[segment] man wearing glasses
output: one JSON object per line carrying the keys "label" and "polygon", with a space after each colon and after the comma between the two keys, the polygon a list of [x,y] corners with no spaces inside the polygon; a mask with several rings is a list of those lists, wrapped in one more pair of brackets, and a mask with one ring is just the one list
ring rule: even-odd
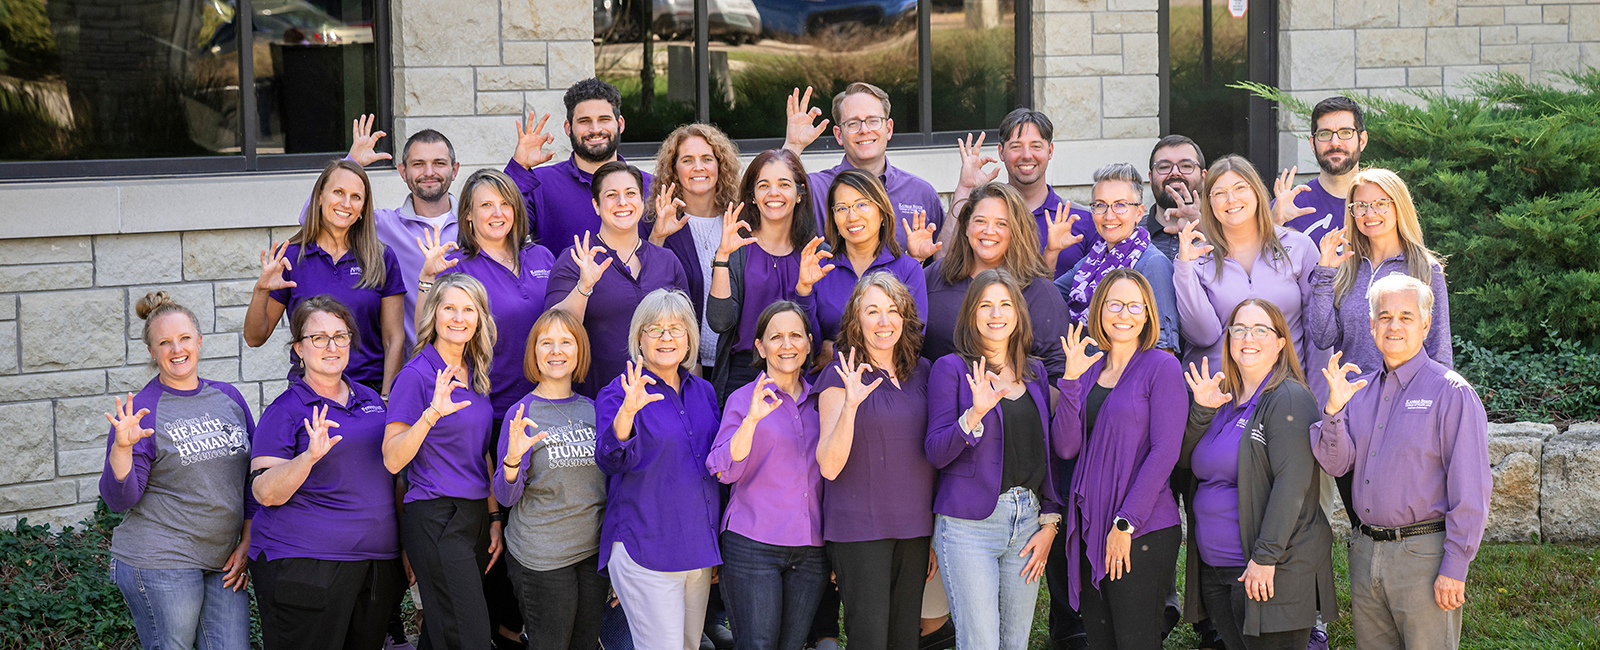
{"label": "man wearing glasses", "polygon": [[[887,163],[886,150],[893,133],[894,123],[890,116],[890,97],[879,87],[863,82],[853,82],[832,99],[833,136],[845,151],[843,159],[836,167],[808,174],[819,231],[824,230],[829,188],[836,175],[848,169],[860,169],[876,175],[884,186],[893,206],[894,214],[884,216],[894,219],[896,238],[902,249],[920,261],[924,261],[940,248],[917,250],[907,249],[907,228],[933,228],[935,240],[942,239],[939,229],[943,224],[945,211],[938,193],[928,181]],[[786,114],[788,118],[784,148],[799,156],[828,127],[828,120],[813,124],[822,111],[809,105],[812,90],[808,87],[803,96],[798,88],[788,97]],[[919,224],[918,213],[925,213],[925,221]]]}
{"label": "man wearing glasses", "polygon": [[1273,214],[1275,221],[1306,234],[1316,243],[1331,230],[1343,227],[1346,197],[1357,170],[1360,155],[1368,143],[1362,110],[1352,99],[1343,96],[1325,98],[1314,106],[1311,118],[1312,132],[1309,137],[1320,171],[1317,178],[1291,189],[1297,168],[1292,167],[1281,174],[1274,186],[1275,196],[1282,199],[1287,191],[1292,202],[1274,201]]}
{"label": "man wearing glasses", "polygon": [[1206,172],[1205,159],[1198,144],[1187,136],[1172,134],[1160,139],[1151,152],[1149,164],[1149,179],[1155,202],[1149,209],[1141,225],[1149,232],[1152,244],[1171,260],[1176,258],[1179,248],[1178,234],[1187,223],[1198,222],[1200,214],[1199,191]]}

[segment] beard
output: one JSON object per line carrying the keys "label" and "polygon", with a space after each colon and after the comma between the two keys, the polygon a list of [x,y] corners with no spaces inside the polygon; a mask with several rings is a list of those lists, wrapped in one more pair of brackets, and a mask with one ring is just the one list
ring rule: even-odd
{"label": "beard", "polygon": [[[1322,171],[1335,176],[1346,174],[1355,169],[1359,161],[1359,152],[1349,151],[1342,148],[1338,148],[1319,153],[1316,156],[1318,165]],[[1335,164],[1327,157],[1335,153],[1344,154],[1343,162]]]}
{"label": "beard", "polygon": [[1188,185],[1187,181],[1180,176],[1172,179],[1158,187],[1154,188],[1155,202],[1159,207],[1166,209],[1172,209],[1180,207],[1179,202],[1172,198],[1167,190],[1168,186],[1175,184],[1180,185],[1191,192],[1193,192],[1193,188]]}
{"label": "beard", "polygon": [[576,135],[569,135],[569,140],[574,154],[586,161],[592,163],[600,163],[610,160],[616,153],[618,146],[618,138],[613,134],[608,134],[605,143],[594,147],[585,146]]}
{"label": "beard", "polygon": [[421,185],[422,179],[418,179],[416,182],[408,184],[414,197],[428,202],[437,201],[448,193],[453,179],[437,178],[430,178],[426,180],[439,180],[437,188],[432,191],[424,190]]}

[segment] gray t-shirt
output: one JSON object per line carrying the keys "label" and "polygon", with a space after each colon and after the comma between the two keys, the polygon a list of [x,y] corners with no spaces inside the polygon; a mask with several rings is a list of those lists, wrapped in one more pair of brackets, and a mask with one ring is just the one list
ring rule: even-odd
{"label": "gray t-shirt", "polygon": [[113,510],[133,499],[123,522],[115,529],[109,554],[139,569],[187,569],[221,570],[238,543],[241,527],[247,513],[245,485],[250,457],[250,436],[255,424],[235,389],[227,384],[203,380],[196,391],[177,391],[155,381],[136,397],[134,407],[152,410],[140,423],[156,432],[134,446],[134,467],[125,480],[117,483],[108,468],[102,480],[102,493]]}
{"label": "gray t-shirt", "polygon": [[506,485],[502,467],[494,479],[497,497],[503,490],[516,498],[504,534],[509,553],[522,565],[535,571],[549,571],[566,567],[597,553],[606,498],[606,477],[594,462],[596,432],[594,402],[578,394],[566,400],[551,401],[530,394],[520,401],[526,408],[525,417],[533,421],[548,437],[535,445],[523,459],[516,483]]}

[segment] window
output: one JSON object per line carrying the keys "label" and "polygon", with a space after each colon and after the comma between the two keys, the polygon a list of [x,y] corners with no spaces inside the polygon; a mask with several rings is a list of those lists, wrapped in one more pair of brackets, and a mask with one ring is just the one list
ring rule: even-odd
{"label": "window", "polygon": [[[920,146],[948,140],[936,134],[994,129],[1008,111],[1031,102],[1029,0],[699,0],[706,14],[703,34],[696,31],[696,0],[595,0],[596,75],[621,89],[627,126],[625,153],[636,156],[654,154],[654,145],[679,124],[709,121],[752,148],[778,145],[784,133],[784,99],[793,88],[815,87],[812,103],[831,119],[831,97],[852,81],[868,81],[890,94],[897,146]],[[838,148],[831,135],[824,135],[812,148]],[[708,89],[702,98],[696,87]]]}
{"label": "window", "polygon": [[361,113],[377,113],[382,124],[390,123],[389,109],[387,4],[379,0],[198,0],[182,2],[128,2],[124,0],[7,0],[0,8],[0,122],[9,125],[0,141],[0,178],[22,178],[315,168],[350,145],[350,122]]}

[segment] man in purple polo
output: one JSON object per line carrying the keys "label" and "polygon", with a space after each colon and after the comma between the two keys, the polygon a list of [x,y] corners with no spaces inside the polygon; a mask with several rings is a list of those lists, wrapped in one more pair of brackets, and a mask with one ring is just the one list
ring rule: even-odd
{"label": "man in purple polo", "polygon": [[1152,244],[1171,259],[1176,259],[1179,247],[1178,236],[1185,224],[1199,221],[1200,215],[1199,193],[1206,174],[1205,158],[1199,145],[1187,136],[1172,134],[1159,139],[1151,153],[1149,163],[1149,181],[1155,200],[1141,224],[1150,234]]}
{"label": "man in purple polo", "polygon": [[[1433,295],[1428,284],[1400,273],[1373,282],[1367,293],[1371,317],[1371,333],[1383,357],[1383,368],[1366,370],[1341,362],[1336,353],[1323,372],[1331,387],[1313,452],[1323,470],[1334,476],[1353,470],[1353,504],[1362,522],[1350,548],[1349,561],[1354,632],[1358,648],[1454,649],[1459,646],[1465,579],[1486,527],[1492,477],[1487,456],[1487,417],[1479,397],[1463,377],[1429,358],[1422,350],[1429,331]],[[1346,378],[1349,371],[1361,375],[1353,384]]]}
{"label": "man in purple polo", "polygon": [[[527,123],[517,123],[518,141],[512,158],[504,170],[517,184],[527,204],[530,226],[536,241],[556,253],[572,245],[574,236],[580,237],[586,232],[599,233],[600,220],[592,204],[591,184],[593,172],[606,163],[623,158],[616,152],[626,123],[620,113],[621,95],[615,87],[594,77],[572,84],[563,97],[567,117],[562,126],[570,141],[572,152],[568,159],[553,165],[545,165],[555,154],[542,148],[555,138],[542,132],[550,116],[547,112],[535,125],[533,113],[528,114]],[[650,174],[644,174],[643,188],[650,187]]]}
{"label": "man in purple polo", "polygon": [[[1085,206],[1063,201],[1047,180],[1047,170],[1054,153],[1053,123],[1045,113],[1019,107],[1007,115],[1000,124],[999,159],[983,156],[981,150],[985,135],[980,133],[975,142],[971,134],[960,145],[962,165],[958,185],[952,201],[951,212],[976,188],[997,178],[1000,169],[985,171],[984,167],[995,162],[1001,162],[1007,174],[1007,183],[1019,191],[1036,220],[1046,263],[1053,266],[1055,278],[1069,272],[1099,239],[1090,213]],[[1050,218],[1057,217],[1064,204],[1068,215],[1059,215],[1061,219],[1077,216],[1069,233],[1082,239],[1063,248],[1053,247],[1050,238]],[[961,233],[946,233],[955,237]]]}
{"label": "man in purple polo", "polygon": [[1273,216],[1275,221],[1306,234],[1316,243],[1330,231],[1344,227],[1345,201],[1357,170],[1360,156],[1368,141],[1362,110],[1353,100],[1344,96],[1334,96],[1320,101],[1313,109],[1311,119],[1312,134],[1308,137],[1320,169],[1318,177],[1303,185],[1288,189],[1298,168],[1292,167],[1275,182],[1275,195],[1281,197],[1288,191],[1293,202],[1274,201]]}
{"label": "man in purple polo", "polygon": [[[861,169],[876,175],[883,184],[894,207],[895,228],[896,238],[904,250],[907,243],[906,223],[915,227],[914,213],[925,212],[927,223],[936,229],[935,237],[940,239],[945,213],[943,202],[934,188],[927,180],[888,164],[886,149],[893,135],[894,121],[889,117],[891,105],[888,95],[879,87],[863,82],[853,82],[832,99],[833,137],[846,150],[842,160],[836,167],[809,173],[809,184],[820,232],[825,231],[829,188],[836,175],[847,169]],[[798,155],[821,135],[829,121],[813,124],[821,109],[808,107],[811,91],[808,87],[803,99],[797,88],[789,98],[787,127],[784,148]],[[929,255],[914,255],[922,262]]]}

